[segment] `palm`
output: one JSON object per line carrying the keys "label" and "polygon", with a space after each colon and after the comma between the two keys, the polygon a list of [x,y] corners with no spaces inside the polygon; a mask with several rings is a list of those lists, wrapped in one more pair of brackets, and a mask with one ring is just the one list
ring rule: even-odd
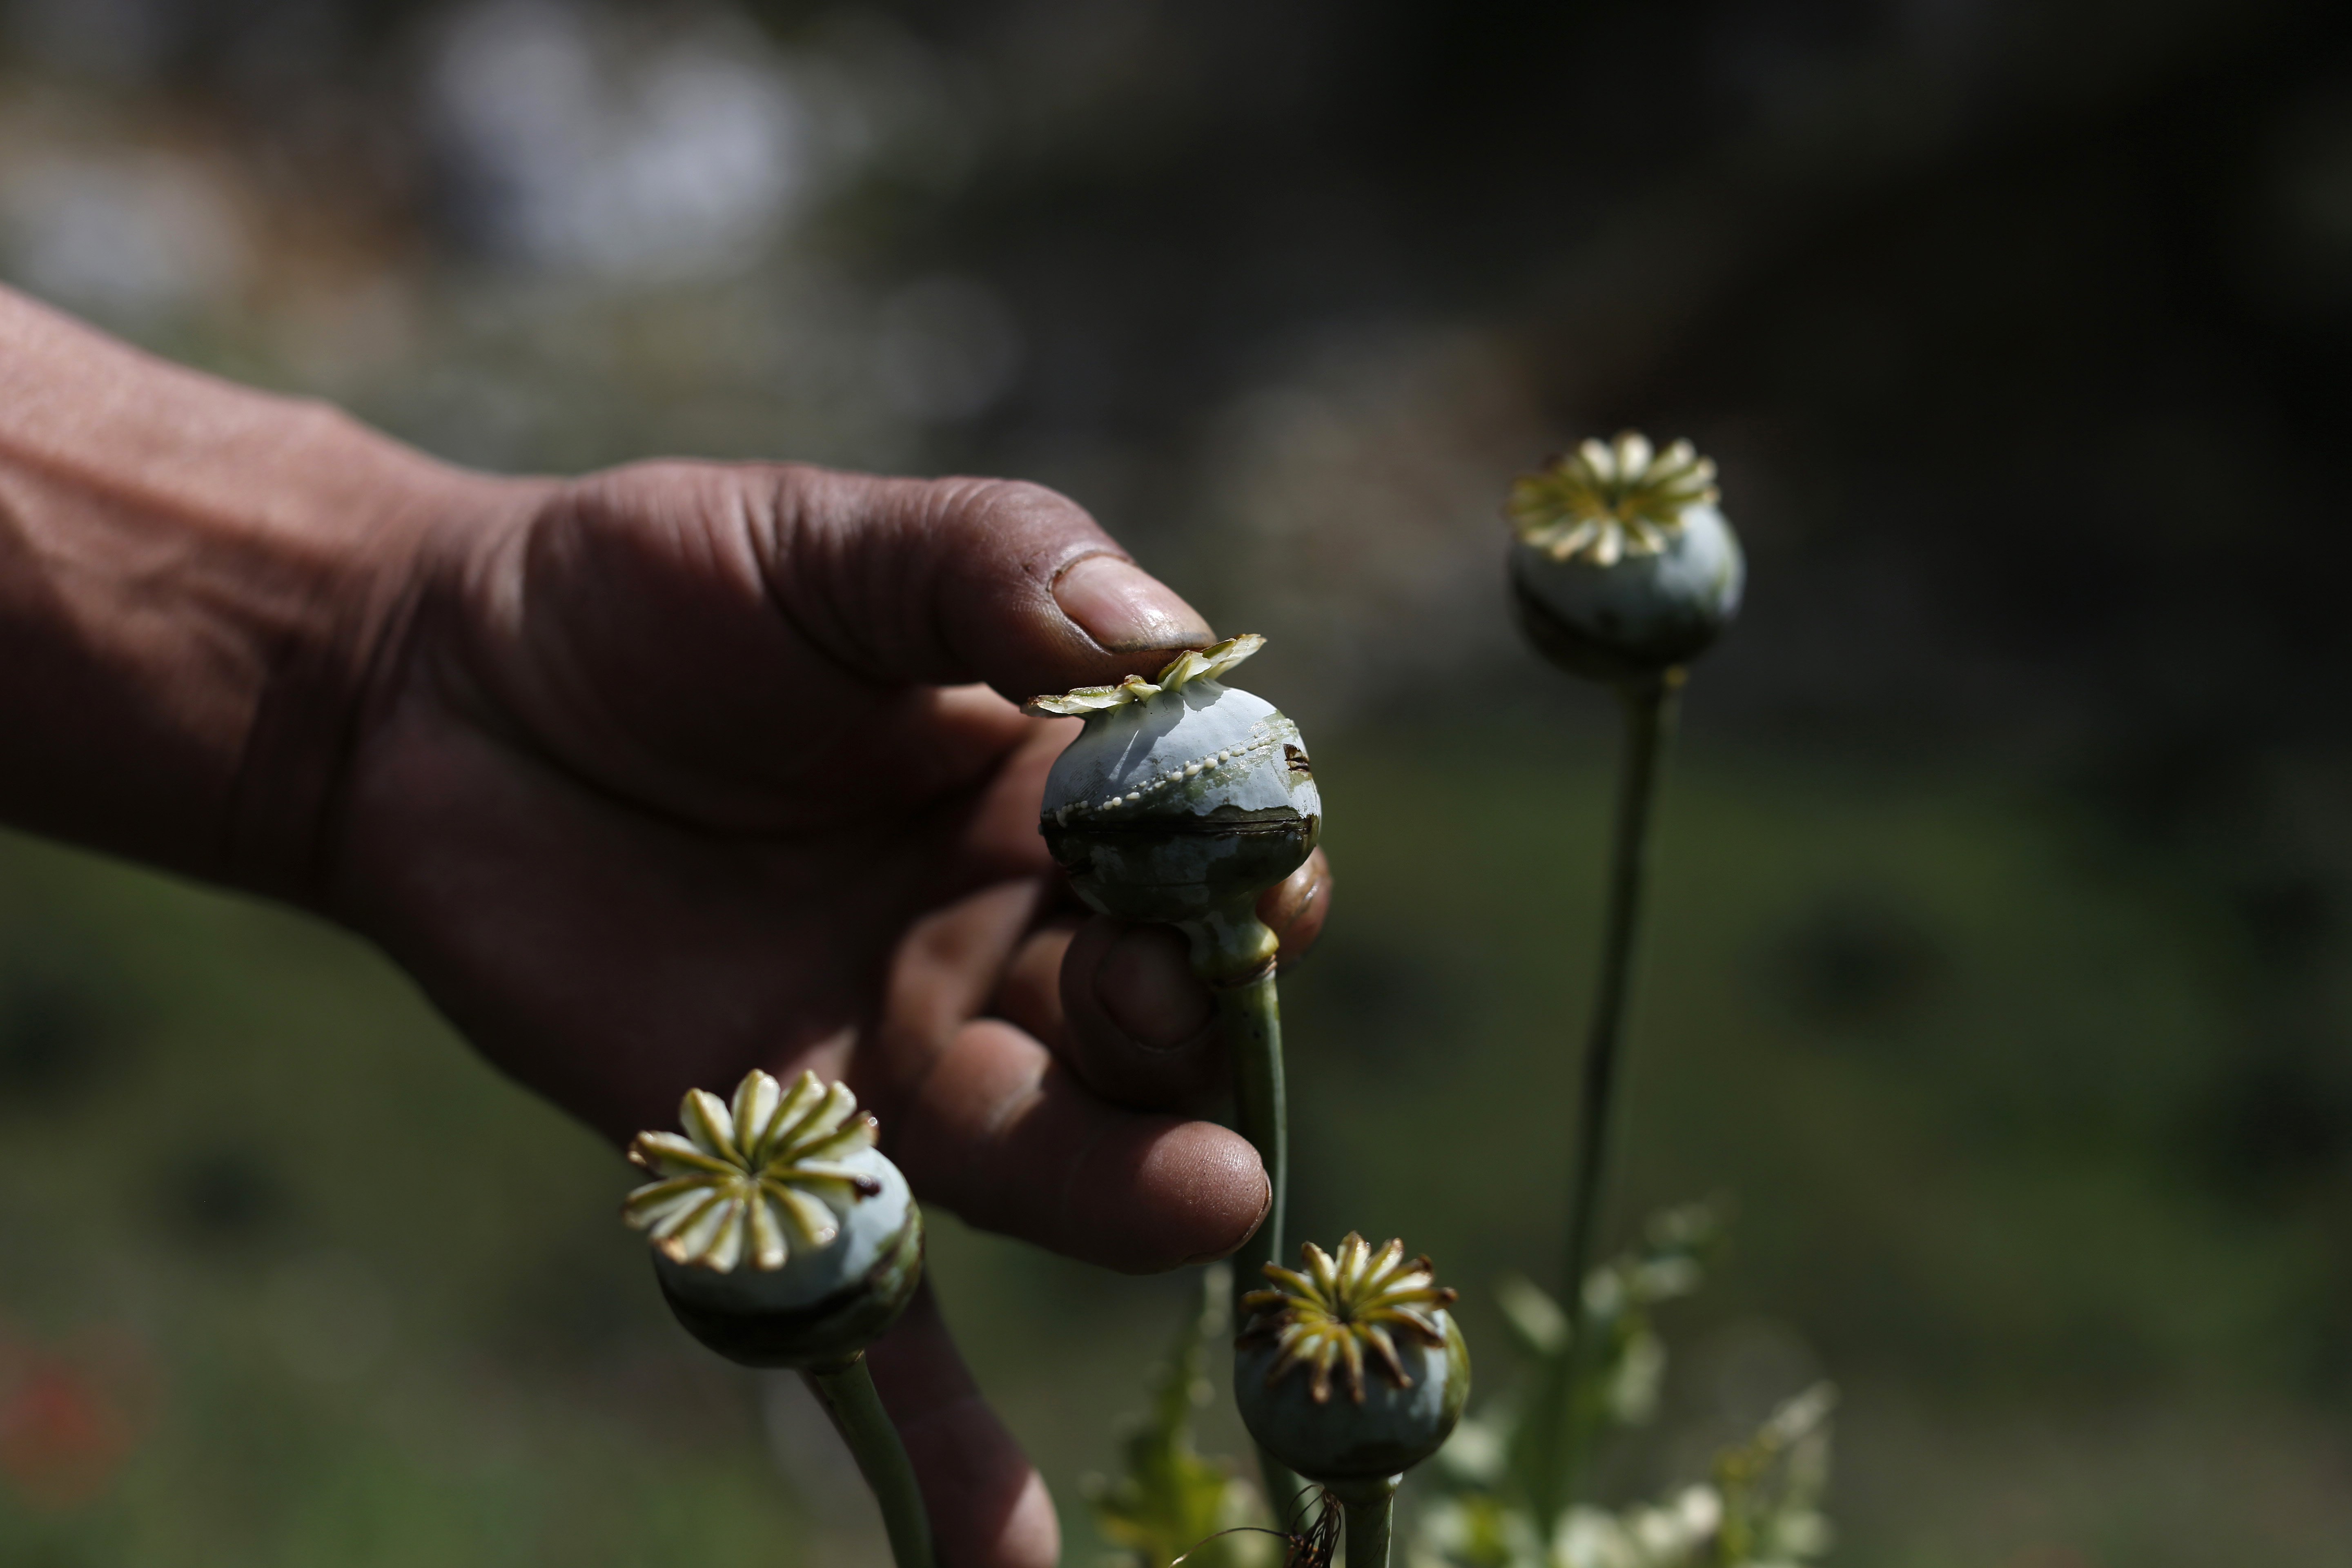
{"label": "palm", "polygon": [[[940,584],[869,581],[850,569],[845,540],[776,496],[800,471],[677,467],[632,470],[548,492],[518,522],[462,540],[394,668],[354,760],[338,872],[343,915],[383,942],[491,1058],[614,1137],[665,1121],[686,1087],[725,1087],[750,1066],[845,1076],[883,1115],[886,1143],[923,1194],[981,1223],[1122,1268],[1152,1268],[1237,1245],[1224,1205],[1170,1187],[1137,1200],[1143,1173],[1207,1158],[1211,1184],[1262,1188],[1253,1156],[1217,1129],[1108,1108],[1055,1060],[1063,1028],[1052,979],[1069,930],[1037,931],[1056,887],[1034,824],[1044,772],[1065,736],[984,688],[925,684],[965,676],[947,641],[896,627],[886,649],[856,605],[940,604]],[[1003,663],[1043,685],[1069,683],[1052,649],[1022,648],[1014,637]]]}
{"label": "palm", "polygon": [[518,530],[477,540],[442,601],[430,604],[354,764],[343,884],[363,890],[349,914],[407,963],[454,1020],[492,1058],[615,1137],[663,1119],[684,1087],[727,1084],[751,1065],[873,1074],[856,1049],[882,1033],[891,972],[912,930],[979,890],[1018,891],[1024,921],[1049,869],[1033,827],[1038,783],[1059,738],[987,690],[893,687],[855,678],[778,612],[762,581],[761,553],[730,528],[725,484],[664,517],[621,487],[555,500]]}
{"label": "palm", "polygon": [[[1108,1104],[1067,1068],[1107,1037],[1082,1002],[1066,1020],[1057,980],[1076,921],[1051,918],[1056,883],[1034,825],[1044,774],[1068,725],[1024,720],[1006,697],[1118,677],[1121,663],[1054,606],[1056,574],[1111,544],[1069,503],[1025,487],[865,480],[809,470],[670,465],[529,489],[505,519],[450,537],[428,565],[410,632],[383,661],[345,774],[328,897],[336,914],[381,941],[488,1056],[615,1139],[665,1121],[687,1087],[725,1088],[751,1066],[847,1077],[882,1116],[885,1143],[922,1195],[983,1225],[1112,1267],[1147,1270],[1233,1250],[1262,1216],[1270,1192],[1254,1152],[1224,1129]],[[875,1350],[875,1374],[907,1441],[950,1561],[1034,1568],[1056,1559],[1056,1529],[1040,1482],[970,1385],[934,1310],[922,1300]],[[1319,922],[1318,885],[1302,873],[1299,930]],[[1113,1087],[1129,1105],[1168,1098]]]}

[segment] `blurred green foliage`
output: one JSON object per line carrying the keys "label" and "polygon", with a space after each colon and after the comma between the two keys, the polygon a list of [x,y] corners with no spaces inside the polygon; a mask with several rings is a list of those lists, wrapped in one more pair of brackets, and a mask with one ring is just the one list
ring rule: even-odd
{"label": "blurred green foliage", "polygon": [[[1709,1292],[1659,1321],[1678,1347],[1655,1418],[1600,1478],[1610,1497],[1666,1497],[1828,1368],[1843,1396],[1840,1558],[1890,1568],[2336,1563],[2352,1535],[2352,778],[2336,696],[2350,657],[2335,459],[2352,317],[2352,33],[2343,6],[1326,1],[1277,8],[1098,0],[681,6],[169,1],[8,8],[0,68],[0,274],[173,356],[319,396],[461,461],[558,471],[657,451],[1018,474],[1069,489],[1227,628],[1274,632],[1268,693],[1309,725],[1341,893],[1323,951],[1286,982],[1301,1148],[1296,1228],[1402,1235],[1465,1289],[1483,1365],[1506,1342],[1507,1272],[1551,1289],[1604,815],[1594,717],[1530,666],[1494,611],[1502,479],[1551,444],[1638,419],[1722,460],[1758,593],[1695,689],[1637,1009],[1618,1214],[1730,1194],[1739,1224]],[[396,979],[346,941],[284,916],[49,849],[0,851],[0,1562],[16,1563],[872,1562],[875,1538],[792,1391],[698,1356],[663,1320],[608,1204],[626,1182],[609,1152],[477,1067]],[[755,256],[676,277],[503,251],[483,221],[535,201],[608,203],[604,175],[678,167],[640,105],[689,67],[761,72],[809,163],[774,162],[798,205]],[[1129,1281],[933,1226],[950,1314],[1068,1510],[1193,1281]],[[579,73],[481,69],[502,119],[452,122],[450,25],[483,20]],[[496,1149],[500,1204],[462,1205],[435,1165],[442,1148]],[[659,100],[740,125],[741,77]],[[1245,1451],[1222,1400],[1199,1412],[1210,1452]],[[803,1479],[797,1500],[768,1471],[762,1439]]]}
{"label": "blurred green foliage", "polygon": [[[1740,1219],[1707,1294],[1658,1309],[1677,1356],[1653,1421],[1596,1478],[1602,1496],[1665,1497],[1829,1370],[1840,1388],[1842,1561],[1931,1568],[2067,1560],[2109,1564],[2331,1563],[2352,1531],[2332,1346],[2341,1321],[2342,1247],[2308,1209],[2251,1210],[2221,1195],[2180,1142],[2239,1045],[2235,950],[2209,906],[2175,885],[2122,872],[2082,820],[1979,776],[1816,769],[1696,748],[1668,782],[1651,947],[1633,1027],[1621,1217],[1695,1192],[1731,1194]],[[74,1368],[108,1361],[133,1442],[86,1501],[43,1501],[0,1433],[0,1559],[12,1564],[761,1563],[876,1561],[871,1520],[821,1468],[830,1438],[767,1384],[714,1363],[668,1325],[613,1206],[629,1182],[617,1156],[468,1058],[396,975],[348,940],[294,916],[21,841],[0,857],[0,1302],[8,1343]],[[1566,708],[1486,725],[1317,737],[1340,890],[1326,947],[1284,982],[1297,1087],[1300,1233],[1402,1235],[1455,1283],[1482,1377],[1507,1364],[1505,1272],[1549,1279],[1567,1178],[1574,1030],[1589,963],[1606,771]],[[1078,1478],[1098,1469],[1171,1322],[1196,1310],[1198,1279],[1123,1279],[972,1234],[940,1217],[934,1273],[974,1365],[1069,1510],[1072,1561],[1093,1555]],[[1222,1397],[1198,1412],[1204,1453],[1248,1452]],[[462,1197],[443,1151],[497,1164],[496,1201]]]}
{"label": "blurred green foliage", "polygon": [[[0,1185],[0,1431],[16,1420],[14,1464],[0,1463],[0,1560],[14,1564],[635,1564],[679,1557],[716,1563],[775,1562],[773,1540],[803,1532],[773,1480],[740,1388],[677,1345],[632,1250],[613,1241],[622,1169],[588,1138],[463,1056],[399,978],[349,942],[300,920],[45,847],[12,842],[0,861],[0,945],[11,970],[0,999],[0,1131],[10,1154]],[[60,1497],[44,1481],[93,1446],[95,1498]],[[466,1168],[493,1170],[499,1201],[482,1204],[446,1152],[463,1149]],[[21,1397],[37,1371],[61,1391],[40,1409]],[[111,1453],[109,1429],[129,1424],[127,1452]],[[45,1038],[77,1017],[69,1042]]]}
{"label": "blurred green foliage", "polygon": [[1202,1458],[1195,1445],[1195,1415],[1214,1392],[1205,1373],[1210,1360],[1226,1352],[1231,1271],[1222,1266],[1201,1271],[1201,1297],[1151,1377],[1148,1412],[1123,1436],[1119,1465],[1113,1476],[1088,1476],[1086,1488],[1098,1530],[1119,1561],[1139,1563],[1141,1568],[1170,1568],[1179,1558],[1200,1568],[1259,1568],[1274,1556],[1262,1501],[1232,1462]]}
{"label": "blurred green foliage", "polygon": [[[1643,1426],[1656,1414],[1669,1357],[1655,1310],[1695,1291],[1723,1233],[1720,1216],[1706,1205],[1686,1205],[1651,1215],[1636,1246],[1591,1271],[1584,1282],[1588,1328],[1598,1346],[1571,1362],[1569,1316],[1552,1296],[1517,1274],[1497,1280],[1496,1294],[1516,1354],[1499,1367],[1487,1357],[1483,1398],[1423,1480],[1439,1494],[1419,1511],[1408,1560],[1413,1568],[1797,1568],[1827,1550],[1832,1534],[1819,1507],[1829,1479],[1830,1384],[1819,1384],[1779,1405],[1753,1435],[1715,1455],[1706,1480],[1683,1483],[1664,1503],[1616,1506],[1570,1497],[1562,1507],[1551,1500],[1567,1467],[1587,1472],[1622,1429]],[[1558,1449],[1563,1405],[1572,1414],[1572,1457]]]}

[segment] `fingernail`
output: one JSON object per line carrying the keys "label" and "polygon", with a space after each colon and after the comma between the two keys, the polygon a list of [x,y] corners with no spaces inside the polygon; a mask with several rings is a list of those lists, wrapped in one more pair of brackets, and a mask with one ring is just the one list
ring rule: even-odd
{"label": "fingernail", "polygon": [[1202,646],[1214,638],[1204,618],[1176,594],[1129,561],[1102,554],[1083,559],[1065,570],[1054,584],[1055,598],[1065,614],[1104,648],[1116,652],[1172,649]]}
{"label": "fingernail", "polygon": [[1329,869],[1323,853],[1318,847],[1296,872],[1261,895],[1256,907],[1259,921],[1276,934],[1279,943],[1279,966],[1286,972],[1318,939],[1328,911]]}
{"label": "fingernail", "polygon": [[1103,958],[1096,975],[1096,994],[1109,1019],[1140,1045],[1158,1050],[1172,1049],[1200,1036],[1213,1016],[1214,1003],[1206,987],[1192,974],[1184,939],[1170,927],[1139,924],[1120,936]]}

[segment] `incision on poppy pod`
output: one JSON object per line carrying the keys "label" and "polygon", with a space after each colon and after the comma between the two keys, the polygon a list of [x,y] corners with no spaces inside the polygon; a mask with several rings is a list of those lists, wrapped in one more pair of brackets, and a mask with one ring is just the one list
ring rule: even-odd
{"label": "incision on poppy pod", "polygon": [[[1131,675],[1122,683],[1033,699],[1024,709],[1034,716],[1082,717],[1087,726],[1057,759],[1048,776],[1039,824],[1049,848],[1081,898],[1099,911],[1131,920],[1177,923],[1194,931],[1196,962],[1209,966],[1209,951],[1232,945],[1227,927],[1248,922],[1255,898],[1302,865],[1319,837],[1322,807],[1307,753],[1296,725],[1265,700],[1223,684],[1221,678],[1264,646],[1264,637],[1247,634],[1177,656],[1150,683]],[[1244,955],[1244,973],[1271,959],[1271,948]]]}

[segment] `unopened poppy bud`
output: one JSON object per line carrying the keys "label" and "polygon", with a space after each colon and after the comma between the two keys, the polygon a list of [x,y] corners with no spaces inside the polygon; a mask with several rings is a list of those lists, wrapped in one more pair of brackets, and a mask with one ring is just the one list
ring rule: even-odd
{"label": "unopened poppy bud", "polygon": [[1263,646],[1263,637],[1244,636],[1178,656],[1150,683],[1132,676],[1120,684],[1033,699],[1024,708],[1034,715],[1083,717],[1086,727],[1055,763],[1046,783],[1040,826],[1051,851],[1081,898],[1098,911],[1131,920],[1182,923],[1247,904],[1304,864],[1319,837],[1322,804],[1297,725],[1262,698],[1222,684],[1220,678]]}
{"label": "unopened poppy bud", "polygon": [[1607,444],[1591,440],[1516,483],[1506,509],[1517,536],[1509,556],[1513,597],[1524,631],[1548,658],[1577,674],[1621,681],[1657,675],[1701,653],[1737,616],[1745,582],[1744,556],[1734,531],[1718,509],[1715,466],[1681,440],[1656,453],[1643,437],[1629,431]]}
{"label": "unopened poppy bud", "polygon": [[689,1091],[681,1107],[682,1133],[643,1131],[632,1142],[628,1158],[658,1178],[631,1193],[623,1209],[625,1222],[649,1235],[661,1289],[680,1322],[709,1348],[748,1366],[808,1368],[837,1363],[858,1353],[895,1321],[919,1284],[923,1250],[920,1214],[902,1174],[875,1145],[875,1123],[844,1084],[826,1085],[807,1071],[787,1090],[771,1075],[755,1069],[742,1079],[730,1103],[703,1089]]}
{"label": "unopened poppy bud", "polygon": [[1336,1488],[1391,1478],[1433,1455],[1455,1427],[1466,1400],[1471,1377],[1466,1346],[1447,1309],[1457,1293],[1436,1283],[1427,1258],[1406,1258],[1400,1240],[1374,1251],[1360,1234],[1349,1233],[1333,1257],[1310,1243],[1302,1246],[1300,1270],[1264,1266],[1272,1289],[1254,1291],[1241,1301],[1246,1318],[1237,1341],[1234,1394],[1244,1423],[1261,1447],[1307,1479]]}

